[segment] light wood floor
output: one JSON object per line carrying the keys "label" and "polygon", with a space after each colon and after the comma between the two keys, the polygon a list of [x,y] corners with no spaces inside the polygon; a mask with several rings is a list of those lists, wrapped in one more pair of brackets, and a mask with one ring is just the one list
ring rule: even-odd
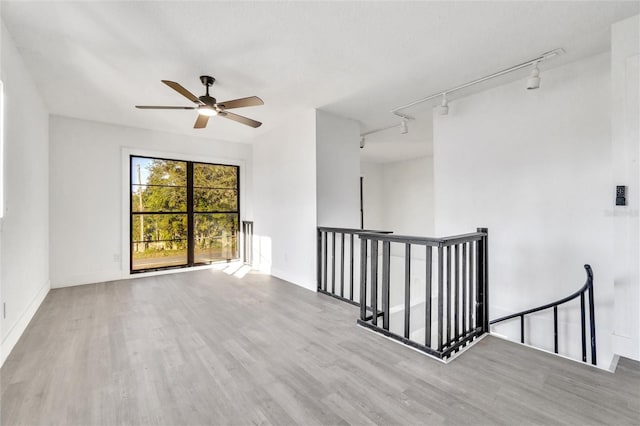
{"label": "light wood floor", "polygon": [[264,275],[250,274],[241,279],[208,270],[52,290],[1,370],[1,424],[6,425],[28,424],[32,425],[243,424],[599,424],[640,424],[640,372],[635,364],[624,361],[614,375],[489,336],[447,366],[356,326],[357,308]]}

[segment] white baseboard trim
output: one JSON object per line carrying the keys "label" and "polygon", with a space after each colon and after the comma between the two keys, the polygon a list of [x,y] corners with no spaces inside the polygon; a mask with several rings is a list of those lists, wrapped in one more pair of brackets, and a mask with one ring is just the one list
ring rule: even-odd
{"label": "white baseboard trim", "polygon": [[614,373],[616,371],[618,363],[619,363],[620,355],[616,354],[613,357],[609,370]]}
{"label": "white baseboard trim", "polygon": [[62,288],[88,284],[93,284],[101,282],[112,281],[123,279],[122,273],[119,271],[105,271],[96,273],[68,276],[53,280],[51,286],[52,289]]}
{"label": "white baseboard trim", "polygon": [[230,262],[218,262],[206,265],[195,266],[186,268],[167,269],[163,270],[146,272],[134,273],[118,271],[104,271],[95,273],[69,276],[53,280],[51,289],[54,289],[107,282],[125,280],[162,275],[181,273],[194,271],[212,269],[220,269],[221,266],[236,265],[242,265],[242,260],[234,260]]}
{"label": "white baseboard trim", "polygon": [[0,345],[0,367],[1,367],[17,343],[48,293],[50,289],[50,281],[46,281],[12,327],[10,329]]}
{"label": "white baseboard trim", "polygon": [[315,281],[311,282],[307,282],[303,277],[296,277],[292,275],[279,270],[272,267],[270,275],[274,277],[278,278],[293,284],[305,289],[315,292],[317,292],[317,286]]}
{"label": "white baseboard trim", "polygon": [[503,335],[492,332],[488,333],[494,337],[522,346],[538,351],[542,352],[574,362],[583,365],[600,370],[605,371],[612,373],[615,372],[611,368],[611,363],[608,368],[600,365],[594,365],[589,362],[584,362],[580,360],[564,355],[555,353],[551,351],[545,349],[530,345],[519,342],[508,338]]}

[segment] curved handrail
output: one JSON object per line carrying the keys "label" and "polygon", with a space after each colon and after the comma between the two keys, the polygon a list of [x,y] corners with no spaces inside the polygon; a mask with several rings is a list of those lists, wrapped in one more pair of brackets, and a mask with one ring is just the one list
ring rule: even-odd
{"label": "curved handrail", "polygon": [[534,308],[520,312],[495,319],[490,321],[490,324],[494,324],[497,323],[514,318],[520,317],[526,315],[544,310],[563,304],[576,298],[593,286],[593,274],[590,265],[586,264],[584,267],[586,271],[587,275],[587,279],[583,287],[582,287],[574,293],[566,297],[555,302],[550,303]]}
{"label": "curved handrail", "polygon": [[587,275],[587,279],[584,285],[576,292],[560,300],[530,309],[489,321],[491,325],[504,321],[520,317],[520,342],[524,343],[525,328],[524,317],[526,315],[553,308],[554,320],[554,352],[558,354],[558,306],[570,301],[580,296],[581,331],[582,349],[582,361],[587,362],[587,357],[586,344],[587,346],[586,332],[585,295],[588,291],[589,319],[591,358],[591,363],[597,366],[596,353],[595,316],[593,289],[593,273],[590,265],[586,264],[584,265]]}

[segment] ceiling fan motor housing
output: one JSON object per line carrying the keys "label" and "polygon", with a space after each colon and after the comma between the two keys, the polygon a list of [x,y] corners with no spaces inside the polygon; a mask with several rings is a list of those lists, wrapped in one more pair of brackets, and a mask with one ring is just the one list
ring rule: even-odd
{"label": "ceiling fan motor housing", "polygon": [[213,107],[216,103],[216,99],[208,95],[204,95],[199,97],[199,99],[205,104]]}
{"label": "ceiling fan motor housing", "polygon": [[200,80],[204,86],[208,87],[213,85],[216,79],[210,76],[202,75],[204,76],[200,76]]}

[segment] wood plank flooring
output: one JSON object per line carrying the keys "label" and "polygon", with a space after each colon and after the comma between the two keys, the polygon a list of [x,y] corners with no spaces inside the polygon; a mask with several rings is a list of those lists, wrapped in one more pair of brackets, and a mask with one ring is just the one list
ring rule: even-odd
{"label": "wood plank flooring", "polygon": [[357,308],[264,275],[248,274],[242,280],[218,271],[206,270],[52,290],[1,370],[1,425],[77,425],[332,424],[512,424],[640,424],[640,370],[635,363],[623,361],[615,375],[487,336],[447,366],[356,326]]}

